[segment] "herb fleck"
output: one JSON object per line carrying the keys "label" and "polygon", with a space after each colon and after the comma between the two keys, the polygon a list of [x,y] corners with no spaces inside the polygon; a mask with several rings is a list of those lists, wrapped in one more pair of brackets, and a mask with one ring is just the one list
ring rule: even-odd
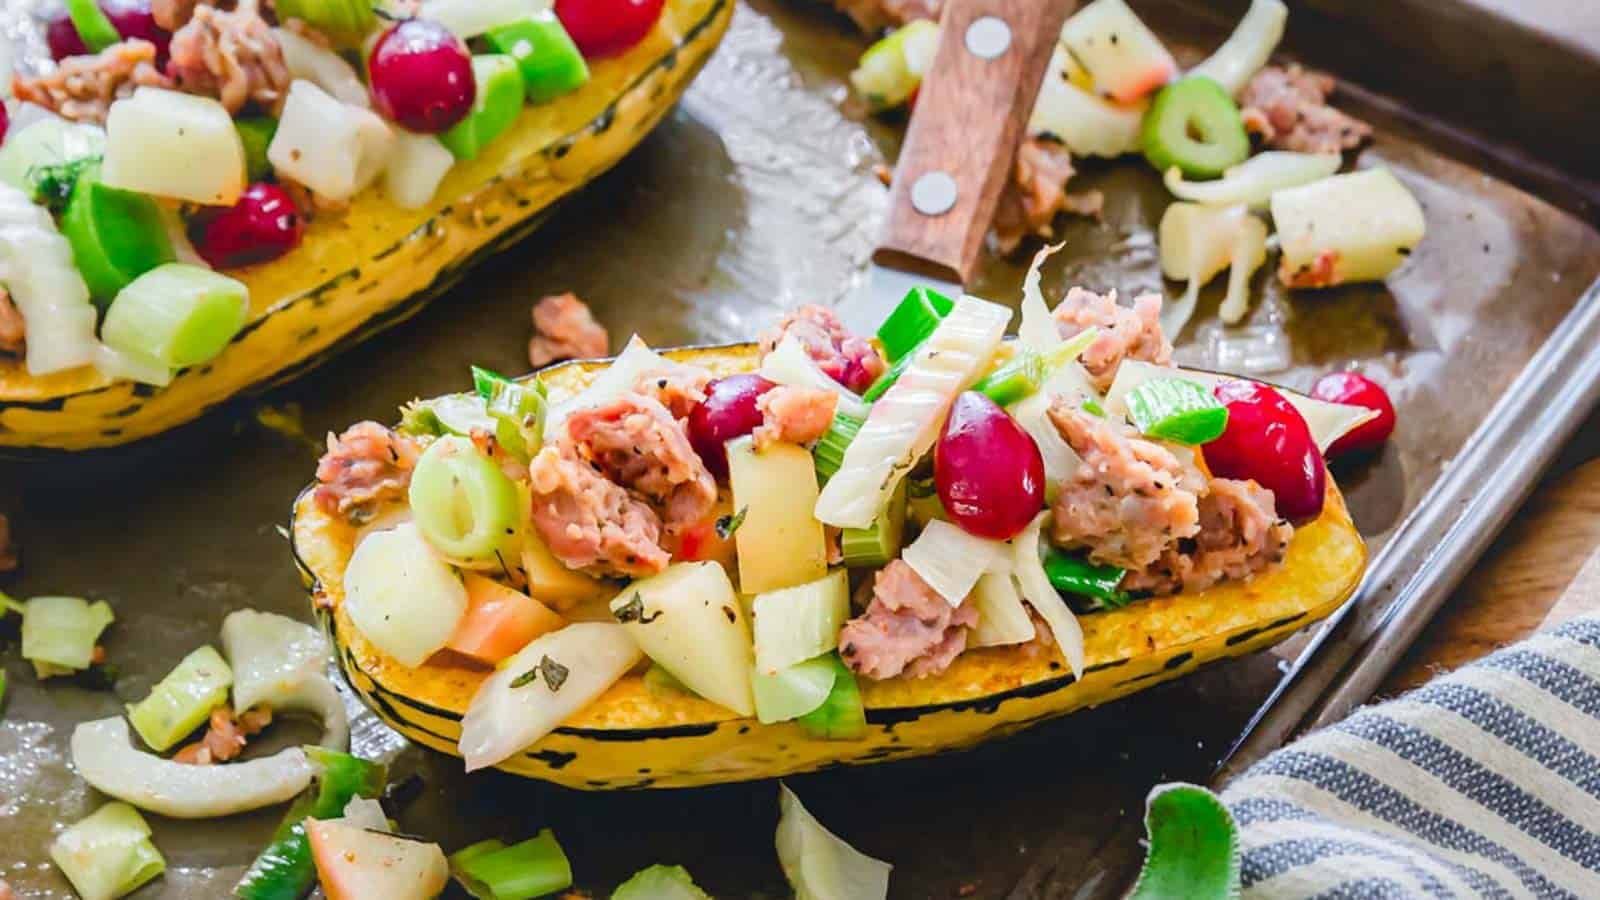
{"label": "herb fleck", "polygon": [[651,615],[645,614],[642,596],[636,591],[632,597],[621,606],[612,611],[614,616],[619,622],[625,623],[636,622],[640,624],[649,624],[662,615],[660,610]]}
{"label": "herb fleck", "polygon": [[739,509],[737,513],[719,517],[715,522],[715,531],[721,540],[727,540],[738,530],[745,520],[748,510],[747,506]]}
{"label": "herb fleck", "polygon": [[564,684],[570,673],[570,669],[554,660],[549,655],[543,655],[536,666],[516,677],[510,684],[510,688],[519,688],[532,683],[542,676],[547,686],[552,693],[557,692]]}

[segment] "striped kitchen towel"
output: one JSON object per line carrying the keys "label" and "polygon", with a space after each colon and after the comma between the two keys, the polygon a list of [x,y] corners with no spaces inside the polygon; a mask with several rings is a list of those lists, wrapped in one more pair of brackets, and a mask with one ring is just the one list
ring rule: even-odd
{"label": "striped kitchen towel", "polygon": [[1600,617],[1584,617],[1506,649],[1391,702],[1366,708],[1269,756],[1230,784],[1222,795],[1241,831],[1243,893],[1246,898],[1600,898]]}

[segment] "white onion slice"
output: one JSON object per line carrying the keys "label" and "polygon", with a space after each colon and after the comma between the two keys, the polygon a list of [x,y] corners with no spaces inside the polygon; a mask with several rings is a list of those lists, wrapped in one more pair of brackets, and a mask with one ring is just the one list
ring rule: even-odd
{"label": "white onion slice", "polygon": [[1222,179],[1196,182],[1186,181],[1177,167],[1170,168],[1164,176],[1165,187],[1177,198],[1210,206],[1228,206],[1244,203],[1256,212],[1268,209],[1273,193],[1319,180],[1336,173],[1342,162],[1340,154],[1314,154],[1283,151],[1266,151],[1224,171]]}
{"label": "white onion slice", "polygon": [[1227,40],[1207,59],[1189,71],[1186,75],[1208,77],[1219,83],[1232,96],[1238,95],[1253,76],[1266,64],[1282,37],[1289,11],[1282,0],[1252,0],[1251,6]]}
{"label": "white onion slice", "polygon": [[810,814],[787,786],[780,784],[780,817],[776,837],[776,846],[781,866],[799,900],[883,900],[887,898],[891,865],[863,854],[825,828]]}
{"label": "white onion slice", "polygon": [[228,615],[221,626],[221,641],[234,676],[232,695],[234,708],[243,711],[265,701],[275,712],[300,711],[315,714],[323,724],[324,732],[320,744],[340,751],[348,747],[348,721],[343,699],[327,674],[330,646],[317,628],[280,615],[243,608]]}
{"label": "white onion slice", "polygon": [[930,521],[915,541],[903,550],[902,559],[937,593],[953,607],[958,606],[971,594],[981,577],[1006,550],[1005,543],[974,536],[943,519]]}
{"label": "white onion slice", "polygon": [[1069,607],[1050,582],[1042,563],[1041,530],[1050,513],[1044,512],[1021,534],[1012,540],[1012,572],[1021,593],[1028,603],[1047,623],[1075,678],[1084,677],[1085,653],[1082,628]]}

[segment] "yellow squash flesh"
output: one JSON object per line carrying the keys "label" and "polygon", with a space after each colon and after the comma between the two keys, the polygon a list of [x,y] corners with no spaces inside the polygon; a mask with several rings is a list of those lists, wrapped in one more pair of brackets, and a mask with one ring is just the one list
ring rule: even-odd
{"label": "yellow squash flesh", "polygon": [[[628,675],[564,726],[500,766],[516,774],[590,790],[685,787],[783,776],[839,764],[864,764],[947,751],[1007,735],[1034,723],[1119,697],[1191,672],[1207,662],[1257,651],[1330,614],[1354,591],[1365,569],[1367,550],[1332,482],[1322,517],[1296,531],[1283,566],[1247,582],[1223,584],[1206,591],[1144,601],[1119,609],[1079,617],[1085,634],[1086,674],[1075,682],[1058,653],[1032,656],[1017,646],[966,651],[941,677],[861,682],[869,726],[866,736],[854,742],[810,739],[795,723],[764,725],[697,697],[648,689],[640,672]],[[318,510],[307,490],[296,503],[291,529],[294,551],[349,682],[380,718],[411,740],[456,755],[462,715],[486,672],[441,656],[413,670],[376,651],[356,630],[342,608],[342,574],[356,542],[355,528]],[[755,368],[757,350],[750,345],[670,351],[665,355],[724,374]],[[542,373],[553,399],[569,396],[587,384],[605,363],[568,363]]]}
{"label": "yellow squash flesh", "polygon": [[35,378],[16,361],[0,360],[0,450],[77,450],[125,443],[170,429],[237,395],[259,391],[303,372],[344,346],[400,322],[459,278],[473,262],[527,235],[559,199],[592,180],[621,159],[665,115],[718,44],[730,21],[734,0],[667,0],[660,24],[643,42],[619,57],[591,62],[591,80],[581,89],[554,102],[525,108],[517,124],[475,160],[457,164],[426,208],[408,211],[393,204],[379,185],[357,197],[346,214],[322,216],[308,226],[302,246],[277,261],[228,273],[249,285],[252,306],[246,326],[223,353],[209,363],[184,370],[165,389],[108,379],[89,367]]}

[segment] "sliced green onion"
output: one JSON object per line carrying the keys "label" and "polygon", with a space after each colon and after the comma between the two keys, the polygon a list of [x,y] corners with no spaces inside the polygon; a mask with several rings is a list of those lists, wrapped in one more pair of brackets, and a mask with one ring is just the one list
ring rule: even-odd
{"label": "sliced green onion", "polygon": [[846,450],[861,428],[864,420],[842,412],[836,412],[829,428],[815,446],[813,451],[814,462],[819,479],[823,484],[838,471],[842,463]]}
{"label": "sliced green onion", "polygon": [[1220,437],[1227,425],[1228,409],[1201,385],[1184,379],[1164,378],[1145,382],[1128,394],[1125,401],[1131,421],[1144,435],[1187,445],[1200,445]]}
{"label": "sliced green onion", "polygon": [[49,596],[32,598],[26,604],[21,632],[22,656],[34,664],[36,668],[55,674],[88,669],[91,663],[95,646],[101,633],[115,618],[110,606],[101,600],[92,604],[82,598]]}
{"label": "sliced green onion", "polygon": [[570,863],[551,831],[546,829],[533,838],[508,847],[498,840],[475,843],[450,857],[451,873],[468,893],[479,900],[528,900],[571,887],[573,879]]}
{"label": "sliced green onion", "polygon": [[205,645],[192,652],[155,686],[144,700],[128,706],[128,719],[148,747],[159,752],[166,751],[203,724],[213,709],[227,702],[233,680],[232,669],[213,646]]}
{"label": "sliced green onion", "polygon": [[907,356],[930,335],[953,308],[954,301],[926,287],[914,287],[878,328],[877,335],[890,362],[894,363]]}
{"label": "sliced green onion", "polygon": [[182,263],[167,263],[139,276],[117,294],[106,315],[101,338],[113,349],[175,369],[207,362],[219,354],[244,325],[248,311],[248,290],[244,283],[200,267]]}
{"label": "sliced green onion", "polygon": [[835,667],[836,677],[826,700],[816,709],[798,718],[799,724],[813,737],[832,740],[846,740],[858,738],[866,732],[866,722],[864,706],[855,674],[847,668],[835,653],[824,657]]}
{"label": "sliced green onion", "polygon": [[871,526],[865,529],[843,528],[840,536],[843,565],[850,568],[870,568],[883,566],[900,555],[907,512],[907,480],[902,480],[892,495],[888,504]]}
{"label": "sliced green onion", "polygon": [[120,42],[122,38],[109,18],[99,6],[97,0],[66,0],[66,10],[74,28],[84,44],[90,51],[97,53]]}
{"label": "sliced green onion", "polygon": [[475,390],[485,403],[487,413],[496,423],[494,434],[499,444],[515,457],[524,461],[530,459],[541,447],[548,408],[547,394],[543,382],[536,378],[530,383],[514,381],[490,370],[474,366],[472,370]]}
{"label": "sliced green onion", "polygon": [[1051,585],[1059,593],[1086,600],[1076,606],[1081,611],[1123,607],[1130,602],[1129,594],[1117,588],[1126,573],[1124,569],[1114,566],[1095,565],[1082,558],[1052,548],[1045,557],[1043,565]]}
{"label": "sliced green onion", "polygon": [[272,168],[267,153],[278,126],[277,119],[265,115],[235,119],[234,124],[243,145],[248,180],[253,183],[264,180],[271,172]]}
{"label": "sliced green onion", "polygon": [[286,22],[292,18],[302,19],[309,25],[321,32],[333,32],[346,39],[356,39],[372,30],[376,22],[376,18],[371,0],[277,0],[276,11],[280,21]]}
{"label": "sliced green onion", "polygon": [[111,802],[62,832],[50,846],[51,858],[67,877],[82,900],[115,900],[133,892],[162,874],[167,864],[152,842],[150,828],[135,808],[125,802]]}
{"label": "sliced green onion", "polygon": [[515,484],[467,438],[448,436],[436,439],[420,457],[412,475],[408,496],[416,526],[429,544],[450,558],[477,561],[491,559],[514,535],[520,523],[519,497]]}
{"label": "sliced green onion", "polygon": [[310,891],[316,881],[317,875],[304,825],[306,818],[323,819],[340,818],[353,797],[376,799],[382,794],[388,776],[385,765],[326,748],[309,746],[303,749],[319,771],[317,782],[292,803],[267,847],[258,855],[234,890],[234,896],[243,900],[298,900]]}
{"label": "sliced green onion", "polygon": [[637,872],[612,893],[610,900],[712,900],[709,896],[695,884],[687,870],[682,867],[657,864]]}
{"label": "sliced green onion", "polygon": [[1190,178],[1210,179],[1222,177],[1226,170],[1244,161],[1249,156],[1250,144],[1239,109],[1227,92],[1216,82],[1203,76],[1181,79],[1162,88],[1144,117],[1141,139],[1143,151],[1157,171],[1164,173],[1175,166]]}
{"label": "sliced green onion", "polygon": [[835,665],[827,655],[785,667],[772,674],[765,673],[759,665],[753,666],[751,685],[754,696],[756,715],[760,722],[768,724],[796,719],[816,710],[826,702],[838,677]]}

